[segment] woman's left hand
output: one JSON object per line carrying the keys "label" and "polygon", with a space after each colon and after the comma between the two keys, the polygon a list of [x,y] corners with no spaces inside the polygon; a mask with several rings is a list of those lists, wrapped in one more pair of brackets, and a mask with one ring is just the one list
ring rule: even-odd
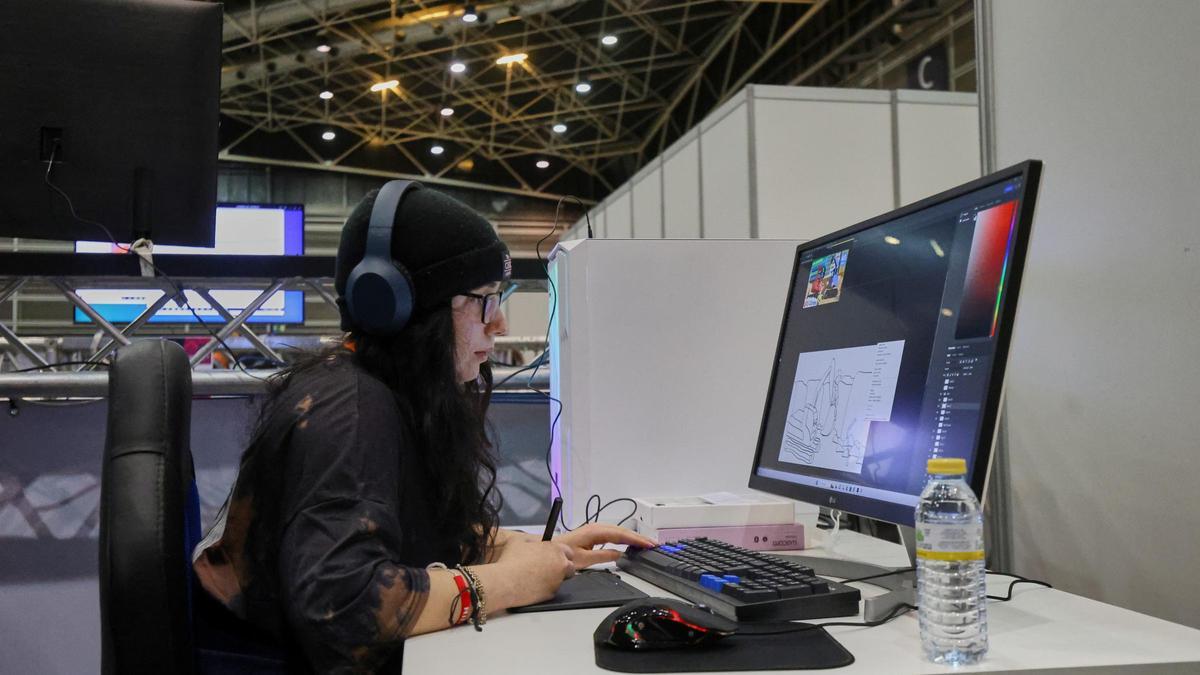
{"label": "woman's left hand", "polygon": [[645,548],[654,548],[657,543],[628,529],[616,525],[591,523],[555,537],[553,541],[567,545],[574,550],[573,562],[577,570],[597,564],[615,561],[620,557],[622,551],[611,549],[594,549],[595,546],[606,544],[625,544]]}

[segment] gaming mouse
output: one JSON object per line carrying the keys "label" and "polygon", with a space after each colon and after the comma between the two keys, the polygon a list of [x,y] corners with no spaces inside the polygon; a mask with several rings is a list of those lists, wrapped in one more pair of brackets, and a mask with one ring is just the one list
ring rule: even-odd
{"label": "gaming mouse", "polygon": [[618,608],[602,621],[594,633],[594,642],[625,650],[655,650],[676,649],[709,645],[734,633],[737,629],[736,623],[684,602],[660,597],[650,597],[632,601]]}

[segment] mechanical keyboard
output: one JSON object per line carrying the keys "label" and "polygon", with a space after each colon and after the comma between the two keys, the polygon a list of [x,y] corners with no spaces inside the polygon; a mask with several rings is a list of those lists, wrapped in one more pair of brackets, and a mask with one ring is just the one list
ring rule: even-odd
{"label": "mechanical keyboard", "polygon": [[705,605],[717,614],[736,621],[789,620],[849,616],[858,614],[860,590],[815,576],[812,569],[799,564],[709,538],[701,537],[662,544],[652,549],[629,548],[617,562],[619,568],[694,603]]}

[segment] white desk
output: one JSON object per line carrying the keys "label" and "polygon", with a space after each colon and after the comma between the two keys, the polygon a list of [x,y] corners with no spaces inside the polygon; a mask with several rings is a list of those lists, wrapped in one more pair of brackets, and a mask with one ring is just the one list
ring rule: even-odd
{"label": "white desk", "polygon": [[[1071,673],[1102,672],[1200,673],[1200,631],[1060,591],[1022,584],[1015,587],[1012,601],[989,603],[990,652],[982,665],[956,669],[927,663],[920,652],[916,614],[910,613],[876,628],[832,627],[828,631],[856,657],[854,665],[831,672],[848,674],[1035,671],[1039,673],[1069,668]],[[470,673],[538,675],[611,672],[595,667],[591,633],[613,608],[503,615],[490,618],[481,634],[466,626],[412,638],[406,643],[404,664],[406,673]],[[891,566],[907,566],[904,548],[851,532],[842,532],[835,548],[838,556]],[[621,578],[651,595],[671,597],[666,592],[624,572]],[[993,594],[1001,594],[1008,583],[1001,577],[992,577],[988,589]],[[865,596],[883,591],[861,582]],[[758,675],[773,675],[784,671],[756,671]],[[803,552],[808,555],[823,555],[819,549]]]}

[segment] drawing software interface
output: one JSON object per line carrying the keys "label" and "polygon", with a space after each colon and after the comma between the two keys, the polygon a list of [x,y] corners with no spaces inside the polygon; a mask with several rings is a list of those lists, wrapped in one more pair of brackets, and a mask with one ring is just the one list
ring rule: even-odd
{"label": "drawing software interface", "polygon": [[834,491],[889,503],[898,511],[915,507],[926,477],[926,459],[938,457],[963,457],[972,471],[997,343],[995,339],[1015,238],[1022,179],[1019,175],[800,253],[788,312],[755,475],[827,491]]}

